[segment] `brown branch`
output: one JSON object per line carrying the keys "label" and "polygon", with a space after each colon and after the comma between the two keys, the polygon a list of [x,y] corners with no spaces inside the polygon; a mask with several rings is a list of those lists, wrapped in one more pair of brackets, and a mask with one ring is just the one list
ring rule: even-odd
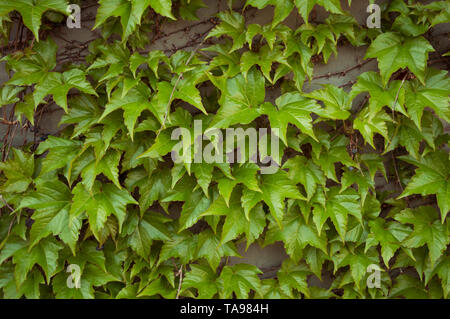
{"label": "brown branch", "polygon": [[336,76],[344,76],[348,73],[356,69],[360,68],[366,64],[374,60],[375,59],[368,59],[353,66],[347,69],[340,71],[332,73],[329,72],[329,73],[323,75],[315,76],[311,79],[315,80],[323,78],[328,78]]}

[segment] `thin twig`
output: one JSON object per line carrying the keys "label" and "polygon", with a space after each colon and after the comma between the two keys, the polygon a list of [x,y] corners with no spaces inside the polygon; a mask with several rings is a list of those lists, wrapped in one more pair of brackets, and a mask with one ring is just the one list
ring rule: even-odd
{"label": "thin twig", "polygon": [[11,210],[11,212],[14,212],[14,210],[6,201],[0,193],[0,200],[4,203],[7,208]]}
{"label": "thin twig", "polygon": [[181,277],[179,279],[179,280],[178,291],[177,289],[176,299],[179,299],[179,297],[181,290],[183,275],[183,266],[182,264],[177,274],[177,276]]}
{"label": "thin twig", "polygon": [[374,60],[372,59],[368,59],[353,66],[345,70],[332,73],[328,73],[323,75],[315,76],[311,79],[315,80],[323,78],[328,78],[336,76],[344,76],[351,71],[355,69],[361,68],[361,67],[370,62]]}

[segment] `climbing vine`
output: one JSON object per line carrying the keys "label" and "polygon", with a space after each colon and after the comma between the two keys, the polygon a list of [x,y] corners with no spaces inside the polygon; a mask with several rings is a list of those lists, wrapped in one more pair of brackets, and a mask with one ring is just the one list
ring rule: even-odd
{"label": "climbing vine", "polygon": [[[92,21],[96,37],[85,42],[67,39],[58,30],[66,27],[68,0],[1,0],[0,9],[2,65],[7,79],[0,87],[1,144],[0,185],[0,297],[5,298],[357,298],[449,298],[450,164],[448,149],[449,95],[448,52],[439,52],[432,45],[432,31],[450,21],[449,1],[422,2],[407,0],[384,1],[380,6],[380,28],[369,28],[350,14],[352,0],[257,0],[218,2],[216,15],[200,21],[196,13],[207,6],[202,0],[121,0],[74,1],[81,9],[81,22]],[[204,123],[200,135],[213,128],[223,132],[231,128],[265,128],[280,140],[277,171],[263,175],[262,164],[249,158],[236,162],[190,162],[190,153],[183,154],[184,161],[176,162],[170,154],[177,142],[171,137],[179,127],[193,133],[196,120]],[[231,257],[240,257],[239,244],[246,248],[255,243],[263,246],[281,241],[288,256],[272,276],[252,264],[230,263]],[[317,68],[338,57],[343,46],[365,50],[364,60],[335,73],[317,74]],[[163,50],[152,49],[153,42],[200,25],[206,28],[183,45]],[[54,109],[63,111],[56,134],[42,134],[43,120]],[[180,20],[195,20],[187,28],[165,32],[164,26]],[[356,79],[337,86],[331,82],[352,72],[361,72]],[[311,284],[311,277],[330,278],[328,289]],[[272,14],[266,25],[252,22],[263,10]],[[289,26],[285,19],[295,14],[296,27]],[[324,84],[319,88],[310,85],[319,79]],[[188,146],[194,145],[197,137],[194,132]],[[371,71],[360,71],[371,63]],[[378,272],[378,282],[370,279]]]}

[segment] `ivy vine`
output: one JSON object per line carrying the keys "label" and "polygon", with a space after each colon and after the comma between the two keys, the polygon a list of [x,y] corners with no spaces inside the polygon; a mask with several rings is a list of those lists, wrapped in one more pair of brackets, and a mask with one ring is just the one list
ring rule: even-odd
{"label": "ivy vine", "polygon": [[[324,0],[257,0],[218,2],[217,16],[199,21],[196,11],[207,6],[200,0],[118,0],[76,1],[83,12],[94,9],[93,25],[99,37],[85,42],[65,39],[58,30],[66,27],[68,0],[1,0],[0,9],[2,63],[7,79],[0,87],[1,128],[0,197],[0,297],[5,298],[341,298],[448,298],[450,287],[449,223],[450,195],[448,135],[450,82],[446,68],[449,64],[448,52],[438,52],[431,40],[434,28],[450,21],[449,1],[422,2],[409,0],[394,0],[381,3],[381,28],[370,28],[360,23],[346,10],[356,1]],[[281,167],[273,174],[261,174],[261,166],[247,159],[244,163],[175,163],[169,155],[176,142],[170,136],[177,127],[193,131],[195,120],[202,120],[206,128],[280,128]],[[288,257],[270,278],[263,276],[266,270],[245,263],[229,264],[230,257],[239,256],[238,243],[248,248],[253,242],[263,246],[282,241]],[[319,75],[314,70],[337,56],[342,45],[365,49],[364,60],[342,71]],[[207,31],[193,37],[186,45],[165,50],[150,49],[153,42],[203,24]],[[64,111],[57,134],[42,134],[42,120],[53,106]],[[361,72],[356,80],[337,86],[328,83],[312,91],[310,81],[343,77],[354,71]],[[182,20],[198,20],[181,30],[164,33],[164,24]],[[68,265],[79,266],[79,288],[68,285]],[[380,281],[377,287],[367,285],[371,264],[380,268]],[[252,23],[251,15],[256,16],[264,10],[273,14],[267,24]],[[331,279],[330,287],[322,288],[309,284],[312,276]],[[35,139],[18,142],[18,132],[32,132]],[[285,22],[289,15],[297,16],[298,25],[294,29]],[[369,63],[380,71],[359,71]],[[317,11],[326,13],[324,20],[317,17]]]}

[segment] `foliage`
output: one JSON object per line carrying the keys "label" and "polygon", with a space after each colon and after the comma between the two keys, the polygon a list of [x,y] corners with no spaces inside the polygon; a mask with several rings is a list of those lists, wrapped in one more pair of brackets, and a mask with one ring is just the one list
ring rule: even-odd
{"label": "foliage", "polygon": [[[450,22],[450,9],[448,1],[435,1],[425,5],[415,1],[396,0],[382,6],[382,29],[367,29],[345,10],[352,1],[324,0],[247,0],[241,8],[219,11],[207,33],[198,38],[201,50],[168,52],[146,49],[149,34],[159,36],[160,22],[197,19],[197,9],[206,6],[201,0],[99,1],[94,26],[103,36],[89,43],[87,55],[70,62],[53,39],[67,16],[65,0],[3,0],[0,4],[1,38],[8,40],[15,24],[29,29],[35,38],[2,57],[10,78],[0,87],[0,108],[13,104],[15,112],[0,123],[9,127],[2,144],[3,160],[0,164],[0,298],[174,298],[185,297],[210,298],[449,298],[450,166],[446,128],[450,118],[449,104],[450,82],[447,71],[433,68],[430,56],[437,53],[430,42],[431,31],[439,24]],[[169,138],[176,127],[194,131],[194,120],[202,120],[208,128],[278,128],[282,155],[279,170],[273,174],[261,174],[261,167],[246,158],[244,163],[174,163],[169,154],[175,143]],[[379,70],[363,72],[351,86],[324,85],[316,90],[307,89],[317,63],[327,64],[343,43],[355,47],[366,46],[365,61],[377,61]],[[238,243],[246,247],[255,242],[263,246],[281,241],[288,255],[274,278],[260,279],[264,270],[248,264],[229,264],[229,257],[239,256]],[[59,134],[25,143],[22,147],[11,147],[15,128],[33,128],[37,132],[43,110],[54,103],[64,111]],[[273,19],[266,24],[250,24],[247,12],[267,8],[273,8]],[[366,284],[371,263],[381,267],[381,288],[369,288]],[[67,287],[68,265],[80,266],[81,288]],[[330,289],[310,286],[311,276],[332,278]],[[289,27],[286,18],[293,13],[302,23],[295,28]],[[314,17],[319,7],[329,15],[322,22]],[[379,188],[385,181],[389,187]]]}

